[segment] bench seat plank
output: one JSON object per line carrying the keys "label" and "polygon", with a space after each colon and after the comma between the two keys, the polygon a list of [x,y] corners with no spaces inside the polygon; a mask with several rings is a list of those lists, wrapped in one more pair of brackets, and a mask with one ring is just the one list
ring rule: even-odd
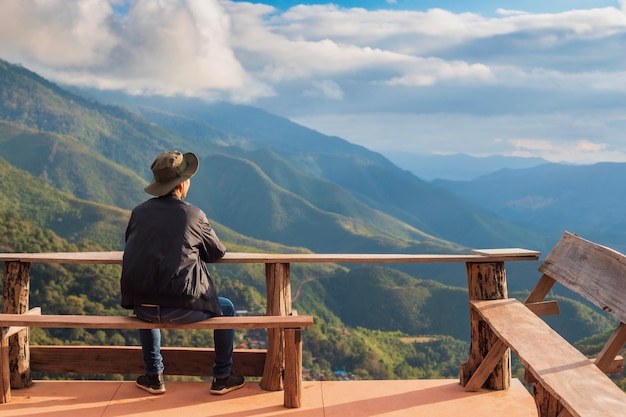
{"label": "bench seat plank", "polygon": [[588,417],[623,417],[626,412],[626,394],[597,367],[593,362],[574,347],[519,301],[515,299],[500,299],[484,301],[470,301],[471,306],[490,326],[496,335],[508,345],[517,355],[528,371],[556,398],[575,416]]}
{"label": "bench seat plank", "polygon": [[[1,332],[0,335],[2,339],[7,338],[21,331],[26,327],[23,326],[14,326],[10,327],[2,327],[0,328]],[[22,314],[35,315],[41,315],[41,309],[40,307],[36,307],[32,309],[31,309],[24,313]]]}
{"label": "bench seat plank", "polygon": [[193,323],[186,324],[150,323],[134,317],[126,316],[99,316],[46,314],[42,315],[30,314],[0,314],[0,327],[9,327],[16,326],[50,328],[97,328],[120,329],[164,328],[187,329],[224,329],[273,328],[300,328],[313,326],[313,316],[252,316],[216,317]]}

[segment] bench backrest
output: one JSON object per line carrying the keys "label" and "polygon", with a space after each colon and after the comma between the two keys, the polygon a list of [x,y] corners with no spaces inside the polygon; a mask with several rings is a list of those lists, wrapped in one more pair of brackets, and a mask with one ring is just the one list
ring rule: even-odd
{"label": "bench backrest", "polygon": [[610,248],[591,242],[569,232],[564,232],[557,245],[553,248],[539,268],[542,276],[525,301],[526,306],[539,315],[559,314],[557,301],[542,301],[557,281],[578,294],[618,320],[619,324],[606,342],[595,360],[596,365],[605,373],[621,372],[624,367],[624,359],[618,354],[626,343],[626,272],[626,256]]}
{"label": "bench backrest", "polygon": [[557,281],[586,299],[617,319],[621,322],[626,322],[626,256],[612,249],[589,241],[569,232],[564,232],[560,240],[547,256],[543,264],[539,267],[539,271]]}

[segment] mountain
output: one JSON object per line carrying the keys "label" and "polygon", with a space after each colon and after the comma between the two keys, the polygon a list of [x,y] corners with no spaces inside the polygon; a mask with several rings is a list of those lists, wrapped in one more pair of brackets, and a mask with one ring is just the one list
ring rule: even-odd
{"label": "mountain", "polygon": [[182,97],[132,96],[118,92],[84,89],[80,89],[75,91],[105,102],[116,104],[133,110],[146,119],[158,125],[166,127],[189,137],[195,137],[200,139],[211,138],[210,142],[215,143],[216,136],[221,136],[223,141],[245,149],[269,148],[282,155],[301,154],[318,154],[351,155],[361,159],[368,160],[389,169],[398,169],[395,165],[383,156],[364,147],[356,145],[338,137],[324,135],[316,131],[297,124],[287,119],[254,107],[223,102],[208,102],[195,98]]}
{"label": "mountain", "polygon": [[476,157],[464,154],[436,155],[428,155],[394,151],[387,151],[383,154],[398,166],[411,172],[422,179],[429,181],[440,179],[454,181],[469,181],[481,176],[506,168],[513,169],[521,169],[533,167],[547,163],[545,159],[537,158],[509,157],[498,155],[493,155],[485,157]]}
{"label": "mountain", "polygon": [[164,149],[191,146],[188,140],[175,133],[147,122],[129,111],[117,106],[106,106],[70,93],[51,83],[23,67],[9,64],[0,60],[0,142],[0,149],[4,158],[12,164],[46,180],[50,184],[75,196],[126,208],[130,208],[143,198],[140,186],[150,174],[148,161]]}
{"label": "mountain", "polygon": [[[209,155],[201,160],[206,173],[194,180],[193,187],[203,191],[189,197],[189,201],[206,208],[208,217],[218,219],[225,224],[236,224],[239,232],[252,237],[278,242],[294,246],[303,246],[318,252],[402,252],[413,250],[460,251],[458,246],[426,234],[388,215],[370,208],[332,183],[305,176],[297,172],[292,166],[266,150],[259,150],[275,168],[269,174],[251,160],[221,154]],[[282,175],[295,185],[290,189],[275,182],[269,175],[276,178]],[[293,192],[304,187],[303,194]]]}
{"label": "mountain", "polygon": [[626,176],[626,163],[607,163],[588,165],[544,164],[533,168],[517,169],[505,169],[468,181],[454,181],[436,180],[436,184],[476,204],[489,209],[503,218],[552,235],[559,231],[566,230],[611,247],[622,252],[626,252],[626,220],[623,215],[626,204],[626,195],[623,191],[623,180]]}
{"label": "mountain", "polygon": [[145,181],[134,172],[119,165],[97,152],[74,136],[48,132],[10,122],[0,120],[0,153],[9,163],[26,171],[58,189],[69,193],[79,198],[128,209],[140,202],[142,198],[138,191],[144,186]]}
{"label": "mountain", "polygon": [[[209,103],[187,98],[132,97],[122,94],[88,91],[93,97],[130,108],[152,122],[170,128],[176,128],[181,134],[205,143],[201,150],[208,153],[229,147],[235,152],[269,149],[303,175],[333,183],[371,208],[391,216],[426,235],[467,247],[527,247],[541,250],[546,247],[544,237],[504,220],[440,187],[435,186],[396,166],[382,155],[336,137],[330,137],[259,109],[223,103]],[[269,178],[277,181],[277,185],[293,190],[279,179],[267,172]],[[216,141],[215,132],[228,128],[228,134],[223,134]],[[317,247],[312,250],[327,250]]]}

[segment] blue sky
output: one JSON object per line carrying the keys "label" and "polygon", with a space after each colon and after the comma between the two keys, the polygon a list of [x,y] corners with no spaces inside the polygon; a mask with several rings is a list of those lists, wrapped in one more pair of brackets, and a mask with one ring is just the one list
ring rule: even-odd
{"label": "blue sky", "polygon": [[316,1],[303,2],[294,0],[264,1],[282,11],[301,4],[306,5],[333,4],[348,8],[363,8],[371,10],[383,9],[400,10],[415,10],[424,11],[434,8],[445,9],[456,13],[471,12],[489,16],[494,15],[497,9],[521,10],[534,13],[555,13],[575,9],[586,9],[610,6],[616,6],[616,1],[594,0],[538,0],[512,1],[484,0],[480,1],[464,0],[451,1],[433,0],[397,0],[386,1],[382,0],[350,1],[334,1],[330,2]]}
{"label": "blue sky", "polygon": [[0,58],[26,66],[47,78],[63,84],[122,90],[135,94],[185,95],[257,106],[317,130],[384,153],[389,151],[422,154],[464,153],[479,156],[498,155],[539,157],[558,162],[587,163],[626,160],[626,1],[412,1],[408,0],[324,2],[199,0],[73,0],[69,8],[67,0],[1,0],[0,5]]}

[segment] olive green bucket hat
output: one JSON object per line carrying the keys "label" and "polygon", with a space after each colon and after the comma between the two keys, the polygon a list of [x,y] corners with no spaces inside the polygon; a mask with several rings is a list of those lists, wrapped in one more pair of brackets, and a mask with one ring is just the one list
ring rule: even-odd
{"label": "olive green bucket hat", "polygon": [[155,196],[163,196],[170,193],[177,185],[192,177],[197,172],[199,165],[199,161],[197,156],[191,152],[183,154],[178,151],[169,151],[161,154],[155,159],[151,166],[153,174],[153,180],[144,190],[148,193]]}

